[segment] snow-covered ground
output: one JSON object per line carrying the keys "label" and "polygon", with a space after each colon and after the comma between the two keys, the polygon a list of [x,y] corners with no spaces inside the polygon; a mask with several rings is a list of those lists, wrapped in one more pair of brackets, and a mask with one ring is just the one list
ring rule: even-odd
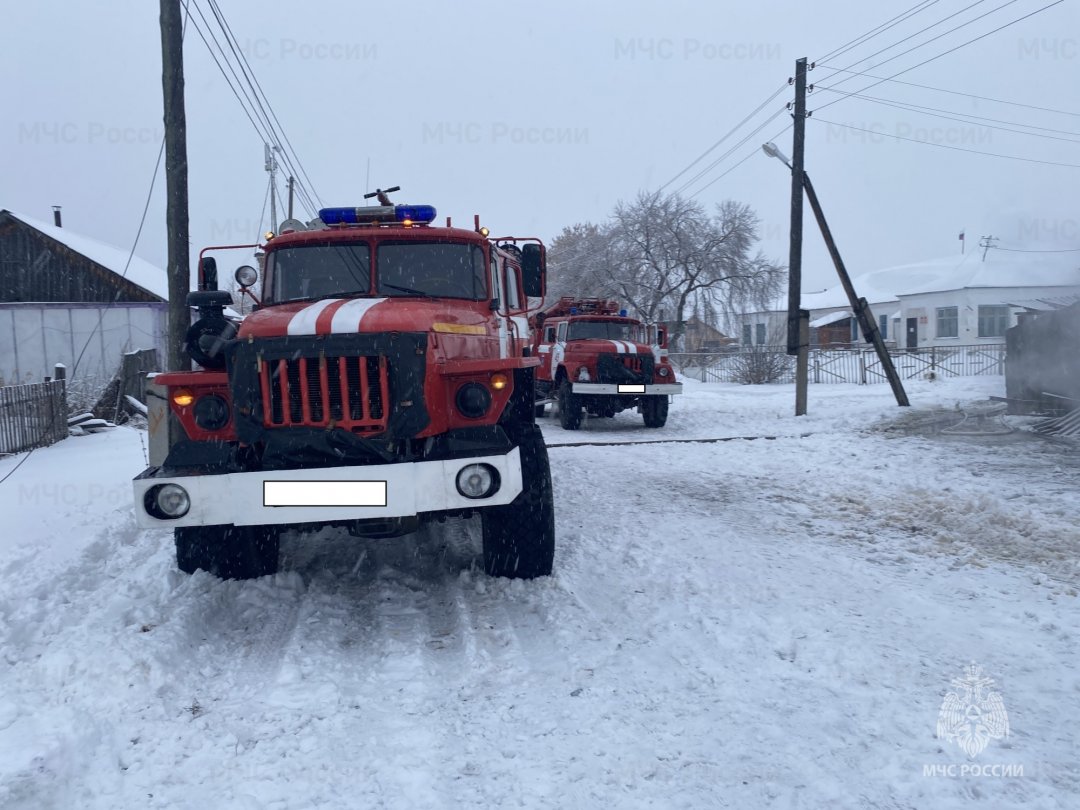
{"label": "snow-covered ground", "polygon": [[[135,528],[128,480],[145,465],[144,434],[123,428],[36,451],[0,489],[0,808],[367,808],[554,807],[559,808],[1080,807],[1080,635],[1080,505],[1077,445],[1033,435],[1021,419],[966,420],[958,407],[1004,393],[1001,377],[908,382],[913,408],[897,409],[887,386],[810,386],[809,416],[795,418],[792,388],[689,383],[662,431],[648,430],[631,412],[566,433],[546,417],[556,497],[558,544],[555,575],[531,582],[492,580],[476,571],[476,525],[456,522],[398,540],[360,541],[334,531],[285,540],[282,574],[246,583],[176,572],[170,533]],[[973,758],[935,734],[943,699],[973,661],[990,678],[1008,713],[1009,737],[993,739]],[[732,437],[734,441],[559,447],[570,443]],[[17,462],[0,460],[0,478]]]}

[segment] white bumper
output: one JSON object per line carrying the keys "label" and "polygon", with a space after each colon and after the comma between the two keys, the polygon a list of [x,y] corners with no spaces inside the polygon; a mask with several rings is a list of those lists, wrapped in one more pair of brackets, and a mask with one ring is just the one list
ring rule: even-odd
{"label": "white bumper", "polygon": [[[228,524],[237,525],[267,525],[413,516],[419,513],[510,504],[522,491],[522,475],[519,449],[514,447],[508,454],[447,460],[370,466],[338,467],[258,472],[165,476],[138,478],[133,481],[137,522],[141,527],[154,528]],[[148,489],[166,483],[177,483],[188,492],[192,504],[186,515],[176,519],[160,519],[146,512],[144,498]],[[316,494],[320,483],[326,482],[326,502],[338,505],[265,506],[263,493],[281,490],[272,482],[314,482]],[[487,464],[498,470],[501,486],[492,496],[479,499],[467,499],[456,490],[456,476],[462,467],[477,463]],[[329,485],[343,482],[376,482],[372,485],[350,488],[357,491],[386,490],[379,506],[340,505],[339,493],[347,487]],[[300,487],[306,491],[305,501],[310,501],[311,483]]]}
{"label": "white bumper", "polygon": [[682,383],[660,384],[606,384],[573,382],[572,387],[573,394],[592,395],[613,395],[648,396],[673,395],[682,393]]}

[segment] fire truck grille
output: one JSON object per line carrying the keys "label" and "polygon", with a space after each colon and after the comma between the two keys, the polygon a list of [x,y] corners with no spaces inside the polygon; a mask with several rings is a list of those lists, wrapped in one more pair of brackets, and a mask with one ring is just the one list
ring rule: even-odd
{"label": "fire truck grille", "polygon": [[265,427],[301,426],[336,427],[360,433],[380,432],[386,429],[389,394],[388,362],[384,356],[330,357],[321,355],[316,357],[302,357],[262,361],[259,373]]}
{"label": "fire truck grille", "polygon": [[598,381],[602,383],[648,383],[652,381],[654,362],[652,355],[604,353],[598,357]]}

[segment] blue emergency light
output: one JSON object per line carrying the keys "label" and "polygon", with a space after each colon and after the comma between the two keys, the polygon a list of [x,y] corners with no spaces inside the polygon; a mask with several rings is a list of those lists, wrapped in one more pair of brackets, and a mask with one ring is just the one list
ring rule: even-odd
{"label": "blue emergency light", "polygon": [[428,224],[436,218],[436,208],[430,205],[397,205],[392,206],[341,207],[327,208],[319,210],[319,217],[325,225],[337,225],[398,222],[413,224]]}
{"label": "blue emergency light", "polygon": [[625,309],[620,309],[619,312],[619,316],[622,317],[627,317],[628,313],[629,312]]}

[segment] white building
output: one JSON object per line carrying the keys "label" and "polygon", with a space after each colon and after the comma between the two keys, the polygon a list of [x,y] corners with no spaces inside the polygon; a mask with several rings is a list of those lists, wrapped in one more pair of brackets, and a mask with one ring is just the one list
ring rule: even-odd
{"label": "white building", "polygon": [[[1018,314],[1033,308],[1045,308],[1070,303],[1080,298],[1080,252],[1017,251],[994,248],[970,250],[966,254],[873,271],[854,276],[852,282],[857,295],[866,298],[886,342],[903,348],[994,343],[1003,343],[1006,329],[1016,324]],[[824,292],[802,295],[802,307],[810,311],[811,345],[859,345],[863,343],[847,297],[840,283]],[[774,310],[750,313],[740,318],[735,331],[743,345],[786,345],[786,297]]]}

